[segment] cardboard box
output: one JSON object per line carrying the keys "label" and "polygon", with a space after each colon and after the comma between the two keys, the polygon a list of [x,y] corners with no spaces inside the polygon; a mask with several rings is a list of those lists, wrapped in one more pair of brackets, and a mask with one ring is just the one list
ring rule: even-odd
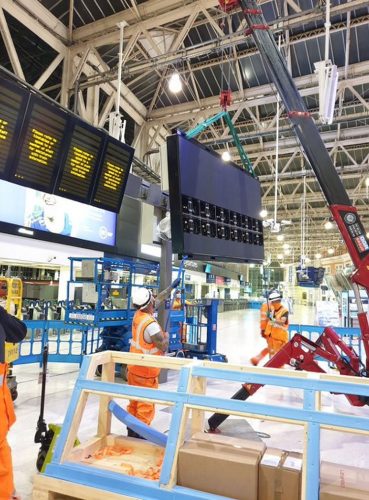
{"label": "cardboard box", "polygon": [[335,486],[346,489],[349,488],[358,490],[369,491],[369,476],[368,469],[338,464],[322,461],[320,471],[320,478],[321,484]]}
{"label": "cardboard box", "polygon": [[344,488],[336,486],[322,484],[320,490],[320,500],[369,500],[369,492],[350,488]]}
{"label": "cardboard box", "polygon": [[300,500],[301,496],[302,455],[300,453],[288,452],[278,449],[268,448],[264,454],[259,466],[259,500]]}
{"label": "cardboard box", "polygon": [[204,492],[216,494],[230,498],[245,500],[258,500],[258,467],[266,445],[262,442],[257,442],[217,435],[198,433],[179,450],[178,463],[178,484],[187,487]]}

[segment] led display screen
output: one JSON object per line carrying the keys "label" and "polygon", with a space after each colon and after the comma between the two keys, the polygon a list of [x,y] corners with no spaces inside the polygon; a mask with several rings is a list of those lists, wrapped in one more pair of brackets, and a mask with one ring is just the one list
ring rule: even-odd
{"label": "led display screen", "polygon": [[133,148],[110,137],[106,131],[93,127],[41,94],[32,92],[16,80],[0,78],[0,178],[48,193],[61,196],[116,212],[120,209],[134,152]]}
{"label": "led display screen", "polygon": [[82,201],[89,198],[100,159],[104,136],[103,133],[92,127],[83,126],[76,124],[73,131],[64,163],[64,165],[60,180],[55,191],[62,196],[70,196]]}
{"label": "led display screen", "polygon": [[93,204],[107,209],[114,210],[114,207],[121,205],[123,194],[125,190],[130,168],[132,162],[134,150],[125,144],[123,149],[121,143],[109,137],[107,144],[100,174],[96,184],[96,188],[93,200]]}
{"label": "led display screen", "polygon": [[0,221],[57,235],[75,238],[105,245],[115,245],[116,220],[116,214],[109,211],[39,191],[12,183],[0,180]]}
{"label": "led display screen", "polygon": [[48,103],[44,102],[36,96],[32,96],[22,130],[20,142],[18,149],[18,158],[15,163],[12,173],[15,182],[46,191],[52,191],[54,186],[57,173],[62,152],[62,142],[66,131],[68,115]]}
{"label": "led display screen", "polygon": [[173,252],[195,259],[244,262],[262,262],[264,257],[263,225],[260,218],[261,204],[261,193],[259,181],[233,163],[225,163],[217,153],[208,150],[196,141],[186,139],[184,135],[177,134],[167,138],[168,160],[168,169],[170,192],[171,224]]}
{"label": "led display screen", "polygon": [[4,177],[6,173],[8,165],[13,156],[18,135],[19,124],[22,120],[24,105],[27,97],[25,92],[15,92],[8,86],[6,81],[0,80],[1,91],[0,94],[0,177]]}

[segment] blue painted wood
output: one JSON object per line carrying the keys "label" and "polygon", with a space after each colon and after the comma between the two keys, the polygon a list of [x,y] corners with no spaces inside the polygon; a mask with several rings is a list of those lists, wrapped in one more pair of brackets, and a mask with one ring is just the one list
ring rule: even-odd
{"label": "blue painted wood", "polygon": [[[226,369],[218,370],[211,367],[205,367],[202,362],[197,361],[183,367],[180,371],[179,383],[176,392],[116,384],[86,379],[87,372],[92,356],[87,356],[84,361],[67,413],[61,434],[57,443],[53,460],[46,470],[46,475],[113,492],[126,494],[136,498],[163,499],[220,499],[221,497],[181,487],[168,488],[173,465],[176,461],[176,451],[179,432],[186,407],[200,407],[210,411],[218,410],[230,413],[235,412],[273,418],[287,419],[299,425],[306,422],[308,437],[306,449],[307,457],[307,473],[306,500],[318,500],[319,496],[320,430],[321,425],[340,428],[365,430],[369,435],[369,421],[367,417],[317,411],[315,404],[315,393],[321,391],[334,393],[341,392],[369,395],[369,384],[362,386],[342,378],[342,383],[332,380],[320,380],[318,375],[310,378],[302,379],[291,374],[288,378],[273,374],[253,372],[247,374]],[[82,391],[97,393],[101,392],[123,397],[127,399],[146,398],[161,402],[171,402],[174,407],[163,464],[160,481],[151,481],[135,478],[85,465],[66,462],[62,464],[60,460],[71,427],[71,423]],[[304,390],[304,403],[302,408],[253,402],[252,398],[242,401],[204,395],[190,394],[187,389],[190,385],[191,377],[200,377],[245,382],[245,376],[250,382],[285,387],[294,387]]]}

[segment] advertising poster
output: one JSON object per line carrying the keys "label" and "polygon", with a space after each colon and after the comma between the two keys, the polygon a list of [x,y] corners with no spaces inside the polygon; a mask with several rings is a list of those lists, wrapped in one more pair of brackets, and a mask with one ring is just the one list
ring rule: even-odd
{"label": "advertising poster", "polygon": [[115,245],[116,214],[112,212],[74,201],[0,180],[0,212],[2,221],[13,224],[60,235],[68,236],[107,245]]}

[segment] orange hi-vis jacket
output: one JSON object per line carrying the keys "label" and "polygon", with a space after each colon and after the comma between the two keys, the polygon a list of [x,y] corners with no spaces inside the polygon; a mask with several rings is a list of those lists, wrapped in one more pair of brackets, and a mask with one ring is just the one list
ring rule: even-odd
{"label": "orange hi-vis jacket", "polygon": [[[289,327],[288,318],[288,311],[282,304],[278,310],[277,310],[272,307],[269,311],[273,313],[273,319],[268,319],[267,324],[265,330],[265,337],[271,337],[275,340],[278,340],[283,342],[287,342],[288,338],[288,325]],[[287,312],[287,321],[284,323],[280,323],[282,317],[286,315]]]}
{"label": "orange hi-vis jacket", "polygon": [[[154,345],[145,341],[144,334],[146,327],[153,323],[157,323],[157,321],[148,313],[138,310],[134,316],[132,324],[132,336],[130,348],[130,352],[134,353],[143,354],[157,355],[161,356],[164,353]],[[129,372],[135,375],[145,378],[154,378],[159,376],[160,370],[159,368],[148,367],[132,365],[128,365]]]}
{"label": "orange hi-vis jacket", "polygon": [[260,309],[260,330],[263,331],[265,330],[268,322],[268,314],[269,310],[268,305],[267,303],[263,303]]}
{"label": "orange hi-vis jacket", "polygon": [[172,310],[181,310],[182,308],[182,303],[181,299],[177,299],[177,297],[173,302],[172,306]]}
{"label": "orange hi-vis jacket", "polygon": [[9,429],[15,421],[15,416],[13,404],[10,392],[7,385],[6,375],[7,373],[7,365],[0,362],[0,442],[5,438],[7,434]]}

